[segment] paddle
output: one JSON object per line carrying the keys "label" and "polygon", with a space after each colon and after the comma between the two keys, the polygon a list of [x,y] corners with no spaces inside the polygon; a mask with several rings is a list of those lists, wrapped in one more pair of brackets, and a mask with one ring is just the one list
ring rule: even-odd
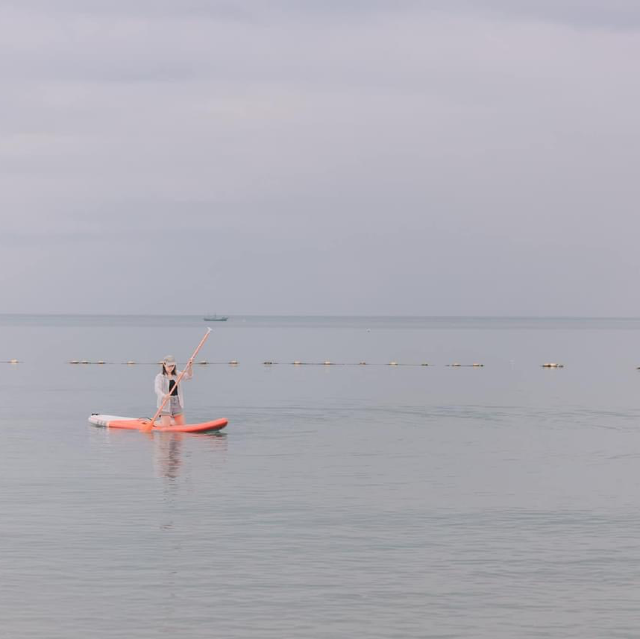
{"label": "paddle", "polygon": [[[177,378],[174,388],[176,388],[187,371],[192,364],[195,358],[207,339],[212,329],[208,328],[206,333],[193,353],[186,366]],[[165,405],[170,397],[170,393],[165,395],[165,396],[160,406],[154,416],[148,424],[141,425],[141,430],[147,432],[151,430]]]}

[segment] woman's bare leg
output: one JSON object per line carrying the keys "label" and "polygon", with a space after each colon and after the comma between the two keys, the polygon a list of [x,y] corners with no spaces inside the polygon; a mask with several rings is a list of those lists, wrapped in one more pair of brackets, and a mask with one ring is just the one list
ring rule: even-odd
{"label": "woman's bare leg", "polygon": [[171,426],[171,416],[169,415],[161,415],[161,426],[163,427],[167,427]]}
{"label": "woman's bare leg", "polygon": [[181,425],[179,426],[185,425],[186,422],[185,421],[184,414],[179,414],[181,415],[175,415],[174,418],[176,425]]}

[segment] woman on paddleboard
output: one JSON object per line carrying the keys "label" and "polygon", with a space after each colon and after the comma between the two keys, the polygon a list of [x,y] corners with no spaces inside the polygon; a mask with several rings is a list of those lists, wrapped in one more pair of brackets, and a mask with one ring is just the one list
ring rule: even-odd
{"label": "woman on paddleboard", "polygon": [[160,415],[163,428],[171,425],[173,420],[176,425],[185,425],[185,420],[183,412],[184,403],[181,385],[183,380],[191,379],[193,375],[191,362],[189,362],[179,386],[176,382],[180,374],[176,367],[176,362],[174,357],[169,355],[165,357],[162,363],[162,371],[155,377],[155,392],[157,396],[157,408],[160,408],[166,396],[171,395],[164,405]]}

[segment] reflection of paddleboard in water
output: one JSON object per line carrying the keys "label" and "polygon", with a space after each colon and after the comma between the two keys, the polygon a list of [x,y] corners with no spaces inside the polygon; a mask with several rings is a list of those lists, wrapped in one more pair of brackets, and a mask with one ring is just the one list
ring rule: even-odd
{"label": "reflection of paddleboard in water", "polygon": [[181,450],[184,439],[187,435],[180,433],[173,433],[162,436],[154,437],[152,435],[154,450],[154,465],[159,475],[171,479],[176,479],[179,475],[180,468],[182,463],[182,452]]}
{"label": "reflection of paddleboard in water", "polygon": [[89,418],[89,422],[97,426],[111,428],[152,431],[153,432],[173,432],[200,433],[217,431],[226,427],[228,420],[223,418],[207,422],[195,424],[174,425],[166,427],[163,427],[158,424],[149,429],[149,419],[121,417],[110,415],[92,414]]}

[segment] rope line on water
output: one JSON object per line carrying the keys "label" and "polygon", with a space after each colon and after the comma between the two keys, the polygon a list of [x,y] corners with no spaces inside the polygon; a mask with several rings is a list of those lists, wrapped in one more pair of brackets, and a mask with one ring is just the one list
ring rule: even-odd
{"label": "rope line on water", "polygon": [[[420,363],[391,361],[386,363],[361,361],[357,362],[335,362],[328,360],[317,362],[296,360],[292,362],[282,362],[266,360],[260,363],[265,366],[282,366],[291,365],[300,367],[305,366],[380,366],[403,367],[434,367],[441,366],[455,368],[484,368],[484,364],[476,362],[467,364],[456,362],[449,364],[433,364],[424,362]],[[136,366],[156,366],[161,365],[163,361],[153,362],[140,362],[133,360],[122,361],[118,362],[102,360],[92,361],[84,359],[80,360],[72,359],[66,363],[73,365],[113,365]],[[201,360],[193,364],[199,366],[230,366],[234,367],[239,365],[238,360],[222,361],[215,361]],[[564,368],[564,364],[552,362],[542,364],[541,367],[547,369],[559,369]],[[0,364],[9,364],[13,365],[25,363],[21,360],[15,359],[0,360]],[[636,369],[640,370],[640,366]]]}

